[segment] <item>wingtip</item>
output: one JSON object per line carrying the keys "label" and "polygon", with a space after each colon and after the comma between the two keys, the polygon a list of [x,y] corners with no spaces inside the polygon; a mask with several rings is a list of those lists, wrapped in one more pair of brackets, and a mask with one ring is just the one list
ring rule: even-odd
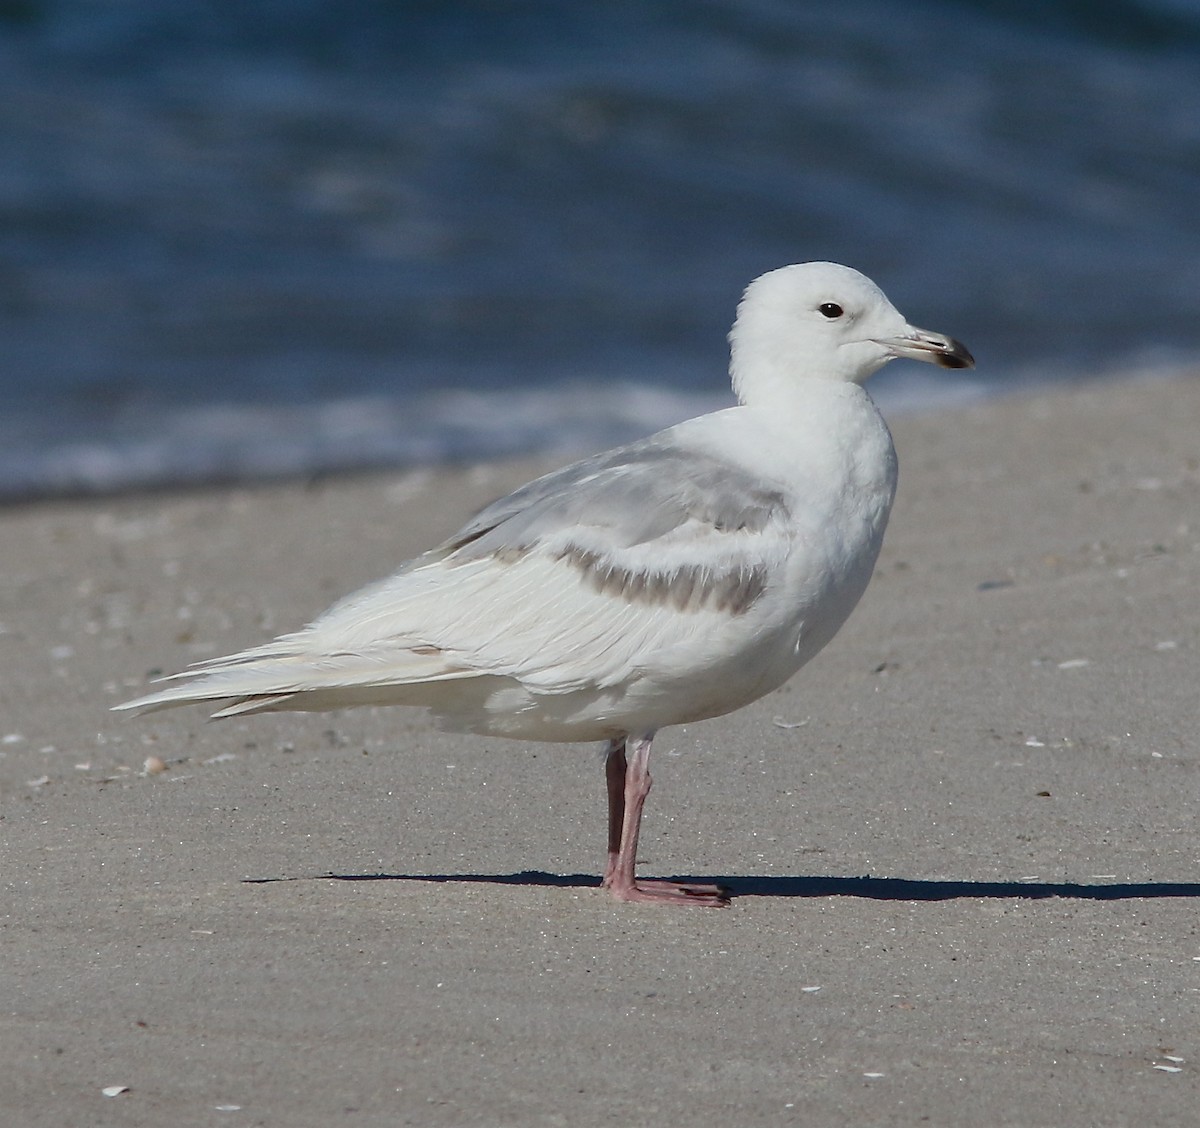
{"label": "wingtip", "polygon": [[108,707],[110,712],[135,712],[145,707],[143,703],[148,699],[144,697],[121,702]]}

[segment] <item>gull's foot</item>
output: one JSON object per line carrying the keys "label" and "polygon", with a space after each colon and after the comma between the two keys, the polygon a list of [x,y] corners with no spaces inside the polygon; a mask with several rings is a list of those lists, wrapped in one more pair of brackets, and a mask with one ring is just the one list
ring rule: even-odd
{"label": "gull's foot", "polygon": [[677,882],[657,879],[647,879],[624,882],[614,879],[606,880],[605,884],[612,896],[619,901],[634,903],[661,903],[684,906],[711,907],[727,907],[730,903],[729,892],[720,885]]}

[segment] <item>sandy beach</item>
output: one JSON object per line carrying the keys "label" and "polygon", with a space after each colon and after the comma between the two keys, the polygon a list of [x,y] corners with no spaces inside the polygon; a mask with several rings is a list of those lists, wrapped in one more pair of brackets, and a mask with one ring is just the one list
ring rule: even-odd
{"label": "sandy beach", "polygon": [[899,497],[874,583],[842,634],[787,687],[736,715],[660,734],[641,853],[643,873],[721,878],[736,895],[726,911],[618,905],[597,887],[604,849],[604,779],[596,750],[440,734],[418,713],[398,710],[255,717],[210,724],[200,708],[131,720],[107,712],[154,675],[288,631],[453,530],[476,508],[550,464],[528,462],[159,496],[25,505],[0,512],[0,650],[5,674],[0,739],[0,835],[4,891],[0,1001],[0,1120],[22,1126],[566,1125],[1178,1125],[1195,1123],[1200,1092],[1200,708],[1200,380],[1108,383],[892,421],[902,469]]}

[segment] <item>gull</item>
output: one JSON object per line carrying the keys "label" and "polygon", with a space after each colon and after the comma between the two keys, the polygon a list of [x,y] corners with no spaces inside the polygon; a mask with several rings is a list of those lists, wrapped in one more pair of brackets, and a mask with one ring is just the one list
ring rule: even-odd
{"label": "gull", "polygon": [[649,750],[658,729],[728,714],[781,686],[828,643],[859,601],[873,572],[894,497],[898,464],[889,430],[862,383],[893,358],[910,358],[957,370],[974,365],[969,351],[950,337],[912,327],[868,277],[838,263],[808,262],[767,272],[746,287],[730,335],[732,384],[738,403],[540,477],[483,509],[453,536],[383,580],[346,597],[305,628],[252,649],[201,663],[166,679],[170,686],[115,708],[148,711],[193,702],[229,702],[213,716],[380,705],[424,706],[445,729],[534,741],[605,741],[609,850],[602,884],[619,901],[722,907],[729,897],[719,885],[644,879],[636,875],[638,836],[650,783]]}

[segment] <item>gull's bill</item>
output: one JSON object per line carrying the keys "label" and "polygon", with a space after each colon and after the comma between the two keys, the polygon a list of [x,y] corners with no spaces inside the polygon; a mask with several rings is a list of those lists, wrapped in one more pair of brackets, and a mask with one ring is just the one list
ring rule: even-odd
{"label": "gull's bill", "polygon": [[911,336],[877,339],[877,343],[889,349],[895,356],[929,362],[948,369],[961,369],[974,367],[974,358],[962,343],[943,334],[921,329],[913,329]]}

